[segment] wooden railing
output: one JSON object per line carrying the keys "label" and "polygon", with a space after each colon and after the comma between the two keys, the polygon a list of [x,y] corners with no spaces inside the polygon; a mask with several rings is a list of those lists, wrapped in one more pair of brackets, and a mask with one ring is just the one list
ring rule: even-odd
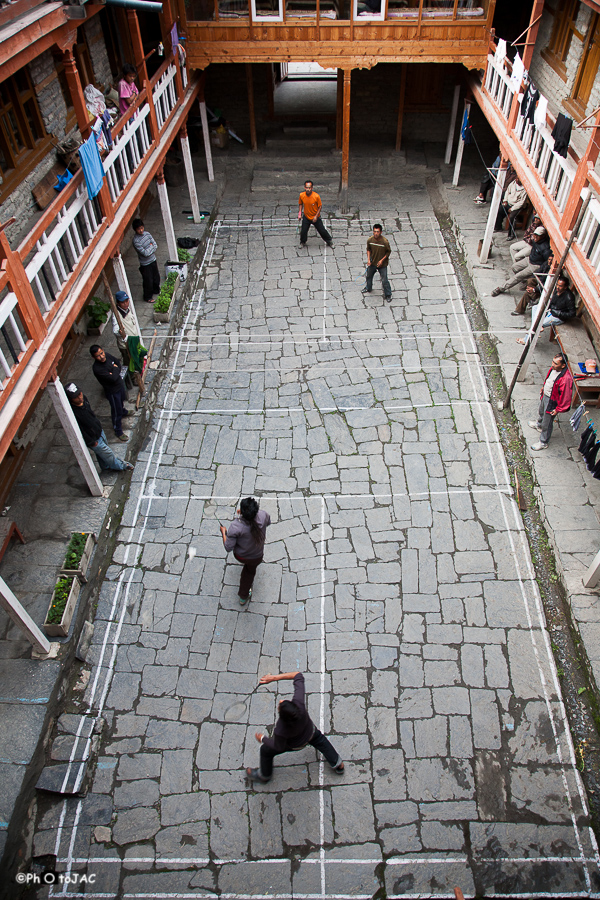
{"label": "wooden railing", "polygon": [[40,345],[55,316],[70,302],[70,293],[76,280],[89,261],[94,249],[121,204],[136,187],[136,175],[176,114],[187,81],[176,58],[170,57],[141,91],[135,103],[117,123],[113,132],[114,147],[103,160],[108,192],[89,200],[82,170],[77,173],[40,217],[27,238],[13,251],[2,234],[0,243],[0,403],[1,407],[36,346]]}

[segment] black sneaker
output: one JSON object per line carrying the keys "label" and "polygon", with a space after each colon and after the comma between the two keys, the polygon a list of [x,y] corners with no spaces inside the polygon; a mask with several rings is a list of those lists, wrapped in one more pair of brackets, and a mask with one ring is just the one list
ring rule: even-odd
{"label": "black sneaker", "polygon": [[246,774],[248,778],[252,781],[257,781],[261,783],[268,783],[271,779],[262,775],[259,768],[253,768],[248,767],[246,770]]}
{"label": "black sneaker", "polygon": [[252,595],[252,589],[250,589],[247,597],[244,598],[238,595],[239,599],[240,605],[244,606],[251,599]]}
{"label": "black sneaker", "polygon": [[366,294],[371,292],[371,289],[369,289],[366,287],[364,287],[361,291],[362,294]]}
{"label": "black sneaker", "polygon": [[330,242],[326,244],[330,249],[334,249],[334,245],[333,242]]}
{"label": "black sneaker", "polygon": [[392,297],[391,295],[387,297],[385,297],[385,299],[387,302],[391,302],[392,301]]}

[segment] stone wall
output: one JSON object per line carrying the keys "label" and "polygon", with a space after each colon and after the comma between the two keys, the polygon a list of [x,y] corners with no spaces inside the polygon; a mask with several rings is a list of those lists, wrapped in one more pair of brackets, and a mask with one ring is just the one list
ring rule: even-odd
{"label": "stone wall", "polygon": [[112,84],[113,78],[107,53],[101,24],[100,20],[100,16],[95,16],[86,23],[84,27],[85,36],[92,64],[94,74],[97,85],[104,88]]}

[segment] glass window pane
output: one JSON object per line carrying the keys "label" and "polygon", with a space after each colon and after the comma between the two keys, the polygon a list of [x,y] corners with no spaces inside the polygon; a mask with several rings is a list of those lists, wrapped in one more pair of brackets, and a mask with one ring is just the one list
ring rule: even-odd
{"label": "glass window pane", "polygon": [[33,138],[36,142],[41,139],[43,135],[40,130],[35,102],[32,98],[23,105],[31,133]]}
{"label": "glass window pane", "polygon": [[286,0],[286,18],[300,18],[316,19],[316,0]]}
{"label": "glass window pane", "polygon": [[282,0],[252,0],[252,14],[254,19],[272,21],[274,22],[283,20]]}
{"label": "glass window pane", "polygon": [[185,0],[186,13],[188,21],[207,21],[214,20],[214,0]]}
{"label": "glass window pane", "polygon": [[228,18],[249,18],[249,5],[248,0],[219,0],[219,19]]}
{"label": "glass window pane", "polygon": [[19,152],[25,149],[25,145],[22,139],[17,120],[13,110],[9,109],[7,112],[7,117],[12,139],[14,142]]}

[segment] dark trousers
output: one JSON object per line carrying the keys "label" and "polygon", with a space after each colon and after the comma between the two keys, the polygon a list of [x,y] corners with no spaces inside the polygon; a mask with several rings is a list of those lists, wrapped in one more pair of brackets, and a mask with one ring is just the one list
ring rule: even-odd
{"label": "dark trousers", "polygon": [[384,294],[386,298],[391,298],[391,287],[387,275],[387,266],[378,267],[375,265],[369,265],[366,270],[366,288],[369,293],[372,289],[372,284],[374,275],[377,271],[380,276]]}
{"label": "dark trousers", "polygon": [[127,399],[127,392],[123,381],[121,380],[120,388],[115,393],[110,393],[106,392],[106,396],[110,405],[112,423],[115,435],[119,436],[123,433],[122,424],[122,420],[125,410],[124,405]]}
{"label": "dark trousers", "polygon": [[140,266],[140,272],[142,277],[143,287],[143,300],[148,301],[152,299],[153,295],[160,291],[160,274],[156,260],[151,263]]}
{"label": "dark trousers", "polygon": [[307,240],[308,231],[311,224],[315,227],[317,231],[326,243],[328,244],[332,242],[332,237],[326,229],[320,216],[315,220],[309,220],[303,213],[300,237],[300,243],[305,244]]}
{"label": "dark trousers", "polygon": [[243,564],[240,580],[238,595],[241,599],[247,599],[255,578],[256,570],[263,560],[263,556],[253,559],[245,559],[238,556],[234,553],[236,559]]}
{"label": "dark trousers", "polygon": [[[323,754],[330,766],[335,767],[341,760],[339,755],[330,742],[316,727],[313,736],[308,743]],[[278,751],[261,743],[260,752],[260,772],[265,777],[271,777],[273,770],[273,758],[283,752],[289,751]]]}

